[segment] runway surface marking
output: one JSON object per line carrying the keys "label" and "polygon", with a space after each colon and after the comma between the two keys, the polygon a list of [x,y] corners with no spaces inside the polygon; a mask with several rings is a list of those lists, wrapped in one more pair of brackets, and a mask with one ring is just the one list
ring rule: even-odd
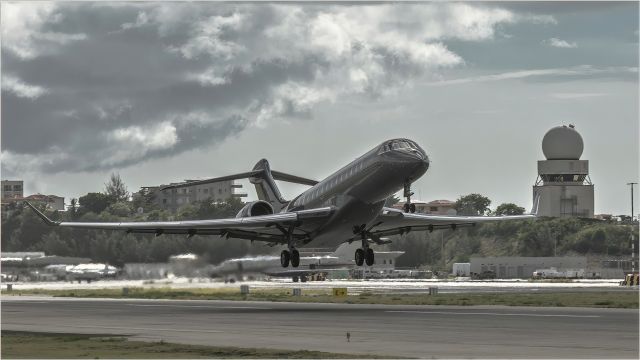
{"label": "runway surface marking", "polygon": [[578,315],[556,314],[542,314],[508,313],[501,313],[479,312],[457,312],[435,311],[421,311],[399,310],[388,310],[387,313],[405,313],[428,314],[436,314],[459,315],[480,315],[503,316],[513,316],[536,317],[559,317],[582,318],[598,318],[602,316],[596,315]]}
{"label": "runway surface marking", "polygon": [[271,310],[271,308],[262,307],[242,306],[221,306],[199,305],[181,305],[159,304],[126,304],[127,306],[148,307],[173,307],[196,308],[200,308],[223,309],[246,309],[267,310]]}

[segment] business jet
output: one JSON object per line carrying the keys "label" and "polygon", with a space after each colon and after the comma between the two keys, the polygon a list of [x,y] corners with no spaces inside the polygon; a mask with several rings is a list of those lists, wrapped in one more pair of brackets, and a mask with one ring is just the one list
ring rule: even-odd
{"label": "business jet", "polygon": [[[406,139],[391,139],[380,144],[321,181],[317,181],[273,170],[266,159],[262,159],[249,172],[167,186],[160,190],[166,190],[238,179],[248,179],[255,186],[259,200],[248,203],[241,209],[235,218],[185,221],[123,222],[53,222],[32,205],[27,203],[47,225],[54,226],[87,229],[122,230],[128,233],[161,234],[210,235],[264,242],[274,245],[286,245],[287,249],[280,252],[281,267],[298,267],[300,263],[299,248],[307,246],[334,248],[345,242],[359,241],[362,245],[355,250],[355,262],[358,266],[374,264],[375,256],[370,244],[382,244],[390,242],[385,236],[406,234],[412,231],[432,231],[436,229],[470,226],[485,222],[530,219],[535,218],[539,199],[535,198],[531,213],[511,216],[448,216],[415,213],[415,205],[411,203],[411,184],[427,172],[430,163],[426,152],[413,141]],[[284,200],[274,180],[308,185],[312,187],[290,201]],[[405,199],[403,210],[385,207],[385,200],[402,189]]]}

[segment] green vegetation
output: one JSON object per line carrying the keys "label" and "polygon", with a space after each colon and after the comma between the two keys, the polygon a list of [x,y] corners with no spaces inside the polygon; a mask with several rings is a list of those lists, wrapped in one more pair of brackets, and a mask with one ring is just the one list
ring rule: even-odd
{"label": "green vegetation", "polygon": [[176,344],[162,341],[156,342],[130,341],[123,336],[78,334],[40,333],[8,331],[3,330],[1,342],[1,358],[8,358],[153,358],[381,358],[377,356],[366,355],[340,354],[316,351],[267,349],[224,347]]}
{"label": "green vegetation", "polygon": [[42,290],[38,289],[14,291],[10,293],[3,292],[3,295],[47,295],[59,297],[120,298],[199,300],[269,301],[280,302],[301,302],[402,305],[495,305],[518,306],[553,306],[580,307],[635,308],[639,307],[638,291],[585,292],[500,293],[491,293],[439,294],[431,297],[425,294],[376,294],[364,292],[343,297],[335,297],[330,294],[331,289],[321,290],[303,290],[302,296],[293,296],[291,290],[271,289],[251,289],[250,294],[244,295],[240,294],[238,289],[202,288],[196,289],[146,288],[130,288],[126,296],[121,289],[85,289],[63,290]]}
{"label": "green vegetation", "polygon": [[[451,269],[451,265],[456,262],[468,262],[472,256],[554,256],[554,251],[559,256],[607,255],[614,257],[629,254],[631,234],[635,234],[636,248],[638,247],[638,227],[605,222],[593,219],[565,218],[540,218],[534,221],[516,221],[488,223],[472,227],[449,230],[410,233],[402,237],[396,237],[390,246],[391,250],[404,250],[405,254],[398,258],[396,264],[401,267],[425,265],[437,268]],[[442,246],[444,242],[444,262],[442,256]]]}

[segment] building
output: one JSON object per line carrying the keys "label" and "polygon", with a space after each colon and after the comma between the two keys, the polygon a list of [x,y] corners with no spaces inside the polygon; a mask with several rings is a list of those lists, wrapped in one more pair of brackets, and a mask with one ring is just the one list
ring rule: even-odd
{"label": "building", "polygon": [[26,197],[20,200],[25,200],[33,204],[41,204],[45,205],[48,209],[53,210],[60,211],[64,211],[65,209],[64,197],[53,195],[34,194]]}
{"label": "building", "polygon": [[[242,189],[242,184],[235,184],[235,181],[231,180],[207,184],[197,185],[185,187],[159,190],[168,185],[164,185],[145,187],[133,197],[142,196],[143,192],[148,192],[152,194],[154,203],[160,208],[171,212],[175,212],[184,205],[198,201],[210,200],[216,202],[222,202],[232,198],[238,198],[247,197],[247,193],[237,193],[234,189]],[[183,184],[181,183],[171,183],[170,185]],[[194,180],[186,180],[187,183]]]}
{"label": "building", "polygon": [[[436,200],[429,202],[418,200],[412,200],[411,203],[416,205],[416,213],[432,214],[439,215],[456,215],[455,202],[447,200]],[[404,202],[400,202],[392,206],[394,208],[403,210]]]}
{"label": "building", "polygon": [[425,213],[431,214],[442,215],[456,215],[455,202],[447,200],[435,200],[430,202],[426,203],[426,209]]}
{"label": "building", "polygon": [[471,275],[485,273],[490,270],[495,274],[496,278],[506,279],[515,278],[531,278],[534,271],[541,269],[555,268],[559,270],[583,270],[587,269],[587,257],[472,257],[470,260],[470,271]]}
{"label": "building", "polygon": [[0,190],[1,190],[1,194],[0,198],[3,200],[13,198],[23,198],[23,180],[2,180]]}
{"label": "building", "polygon": [[575,217],[594,218],[594,187],[589,178],[589,165],[588,160],[579,160],[584,148],[582,136],[575,130],[574,125],[553,127],[545,135],[542,142],[542,147],[546,160],[538,161],[538,177],[533,189],[534,204],[539,195],[538,215],[554,217]]}

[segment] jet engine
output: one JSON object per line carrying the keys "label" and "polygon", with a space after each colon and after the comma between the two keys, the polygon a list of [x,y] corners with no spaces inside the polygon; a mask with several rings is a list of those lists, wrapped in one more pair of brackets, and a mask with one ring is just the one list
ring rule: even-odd
{"label": "jet engine", "polygon": [[258,200],[258,201],[251,202],[247,204],[240,210],[236,216],[236,218],[248,217],[265,215],[269,215],[274,213],[274,209],[273,209],[272,205],[265,201]]}

